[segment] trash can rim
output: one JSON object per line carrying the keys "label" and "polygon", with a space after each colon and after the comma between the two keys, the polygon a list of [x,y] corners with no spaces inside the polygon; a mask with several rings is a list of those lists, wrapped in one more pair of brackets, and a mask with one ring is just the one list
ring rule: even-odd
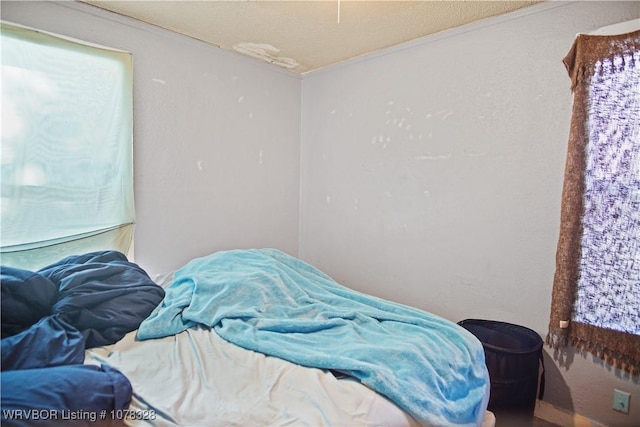
{"label": "trash can rim", "polygon": [[503,353],[523,355],[526,354],[536,353],[540,351],[544,344],[542,339],[538,333],[527,327],[507,322],[481,319],[466,319],[458,322],[458,325],[466,329],[470,333],[475,336],[471,331],[464,327],[465,324],[474,324],[481,326],[484,324],[501,325],[513,327],[527,333],[528,337],[536,341],[534,345],[529,348],[523,350],[521,349],[512,349],[498,346],[484,342],[476,336],[476,338],[480,341],[484,348]]}

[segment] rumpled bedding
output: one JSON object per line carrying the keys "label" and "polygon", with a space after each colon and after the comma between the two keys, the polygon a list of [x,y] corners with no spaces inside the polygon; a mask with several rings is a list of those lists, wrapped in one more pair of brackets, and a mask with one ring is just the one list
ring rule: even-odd
{"label": "rumpled bedding", "polygon": [[[127,409],[132,393],[130,381],[117,370],[107,366],[84,366],[85,349],[112,344],[138,327],[141,321],[147,317],[163,298],[164,290],[153,282],[144,270],[116,251],[99,251],[65,258],[36,272],[3,266],[1,270],[1,387],[2,425],[9,425],[94,425],[109,421],[109,411]],[[106,418],[98,418],[103,410]]]}
{"label": "rumpled bedding", "polygon": [[159,339],[137,341],[133,331],[116,344],[87,350],[85,363],[108,365],[125,374],[132,384],[133,396],[129,410],[144,416],[126,421],[131,427],[232,427],[292,426],[339,427],[420,427],[417,422],[387,399],[350,377],[338,379],[331,372],[301,366],[284,360],[241,348],[223,339],[207,327],[193,327],[178,334]]}
{"label": "rumpled bedding", "polygon": [[482,345],[472,334],[455,324],[432,314],[356,292],[340,285],[314,267],[273,248],[219,252],[192,261],[175,273],[173,283],[167,287],[165,299],[140,326],[136,337],[140,340],[170,336],[198,325],[210,326],[224,339],[241,347],[302,365],[341,372],[354,377],[391,400],[425,426],[469,426],[481,424],[487,404],[488,377]]}

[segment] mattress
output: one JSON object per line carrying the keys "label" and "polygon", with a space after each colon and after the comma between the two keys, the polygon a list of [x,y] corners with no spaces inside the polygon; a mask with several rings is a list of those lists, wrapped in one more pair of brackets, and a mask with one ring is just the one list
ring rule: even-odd
{"label": "mattress", "polygon": [[134,331],[116,344],[86,351],[85,364],[109,365],[119,370],[131,381],[133,393],[130,409],[114,415],[132,426],[261,426],[265,425],[362,426],[382,425],[403,427],[418,426],[416,421],[384,397],[352,378],[341,378],[328,371],[300,366],[286,361],[241,348],[222,339],[211,328],[195,327],[173,336],[145,341],[136,341]]}

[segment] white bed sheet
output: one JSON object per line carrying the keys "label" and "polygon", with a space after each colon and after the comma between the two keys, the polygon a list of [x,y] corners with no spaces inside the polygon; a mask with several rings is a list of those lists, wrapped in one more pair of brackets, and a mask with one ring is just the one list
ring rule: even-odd
{"label": "white bed sheet", "polygon": [[85,364],[107,364],[121,371],[132,382],[133,394],[131,409],[149,419],[132,419],[131,415],[124,420],[131,426],[275,426],[295,425],[300,426],[395,426],[414,427],[419,425],[415,420],[384,397],[353,379],[337,379],[332,373],[317,369],[303,367],[283,360],[240,348],[223,340],[213,331],[207,328],[198,327],[189,329],[175,336],[138,342],[133,332],[114,345],[86,351]]}

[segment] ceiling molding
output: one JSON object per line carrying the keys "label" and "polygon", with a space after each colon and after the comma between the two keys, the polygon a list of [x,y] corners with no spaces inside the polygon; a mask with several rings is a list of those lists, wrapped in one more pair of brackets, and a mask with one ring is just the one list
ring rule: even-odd
{"label": "ceiling molding", "polygon": [[556,8],[565,7],[580,1],[551,0],[539,3],[535,5],[498,16],[452,28],[444,31],[428,35],[380,50],[372,52],[321,68],[307,72],[301,74],[303,78],[318,74],[375,58],[393,54],[405,50],[432,43],[444,39],[457,36],[468,32],[473,31],[514,20],[533,14],[542,13]]}
{"label": "ceiling molding", "polygon": [[299,74],[303,74],[441,32],[528,8],[539,4],[542,0],[509,1],[423,0],[305,0],[274,1],[270,0],[204,1],[173,0],[167,1],[134,1],[80,0],[84,3],[128,17],[217,46],[226,51],[238,52],[271,64],[275,64]]}

